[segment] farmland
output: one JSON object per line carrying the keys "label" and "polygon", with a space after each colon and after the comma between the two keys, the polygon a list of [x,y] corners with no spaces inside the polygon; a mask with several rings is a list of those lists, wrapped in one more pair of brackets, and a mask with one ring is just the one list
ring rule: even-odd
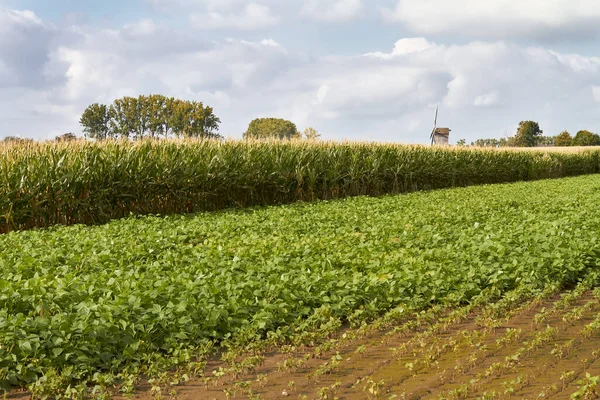
{"label": "farmland", "polygon": [[[536,398],[543,389],[558,395],[574,392],[587,373],[596,371],[598,352],[590,348],[584,363],[575,349],[598,339],[598,277],[600,266],[600,213],[600,175],[452,189],[376,198],[367,197],[180,216],[131,217],[92,227],[81,225],[8,233],[0,237],[0,306],[0,382],[5,389],[22,386],[39,396],[67,389],[72,394],[87,390],[131,392],[138,382],[150,392],[168,394],[172,383],[191,379],[212,398],[264,396],[278,397],[284,390],[311,398],[332,398],[340,393],[359,398],[406,394],[452,398],[520,393]],[[543,384],[544,370],[566,374],[554,388],[551,380]],[[433,386],[433,392],[417,392]]]}
{"label": "farmland", "polygon": [[[517,398],[529,399],[548,398],[595,398],[600,382],[600,344],[597,339],[600,332],[600,291],[591,289],[595,280],[587,280],[571,290],[558,294],[556,285],[534,295],[517,290],[509,293],[500,301],[484,304],[480,302],[451,310],[436,308],[415,314],[414,318],[404,322],[385,317],[356,329],[346,329],[315,346],[286,346],[263,357],[248,357],[235,361],[216,361],[208,364],[206,376],[175,389],[180,399],[209,398],[213,399],[246,398],[277,399],[282,397],[320,399],[371,399],[382,398],[419,399],[462,399],[467,398],[490,399]],[[146,390],[137,395],[142,399],[154,397],[160,389],[146,386]],[[164,389],[165,393],[174,388],[167,384]],[[247,362],[258,358],[256,365]]]}
{"label": "farmland", "polygon": [[600,172],[600,153],[597,149],[582,151],[560,152],[555,149],[532,151],[501,151],[484,149],[440,148],[374,143],[290,141],[286,142],[188,140],[184,141],[166,140],[162,141],[120,141],[98,142],[34,143],[22,145],[0,145],[0,232],[56,225],[99,224],[131,215],[158,214],[162,215],[292,203],[299,201],[326,200],[364,195],[374,196],[471,185],[524,181],[580,175]]}

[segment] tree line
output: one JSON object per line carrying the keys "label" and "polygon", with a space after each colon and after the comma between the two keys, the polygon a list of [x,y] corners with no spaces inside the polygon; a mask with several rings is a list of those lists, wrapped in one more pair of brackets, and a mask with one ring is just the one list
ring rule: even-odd
{"label": "tree line", "polygon": [[222,137],[217,133],[220,119],[214,115],[213,109],[200,102],[177,99],[160,95],[140,96],[136,98],[127,96],[116,100],[110,105],[94,103],[86,108],[79,120],[86,137],[99,140],[121,138],[142,139],[140,138],[183,137],[218,138]]}
{"label": "tree line", "polygon": [[[220,139],[224,138],[218,133],[220,120],[214,113],[212,107],[204,106],[202,102],[189,101],[166,97],[161,95],[142,96],[136,97],[125,97],[115,100],[110,106],[96,103],[87,107],[80,118],[80,123],[86,137],[99,140],[122,138],[136,139],[147,138],[186,137]],[[276,118],[258,118],[251,121],[243,137],[249,139],[266,139],[270,138],[287,139],[305,138],[311,140],[317,139],[321,136],[314,128],[308,128],[303,132],[298,131],[296,125],[288,120]]]}
{"label": "tree line", "polygon": [[[544,136],[537,122],[531,121],[521,121],[515,135],[507,138],[495,139],[497,138],[479,139],[471,142],[471,146],[484,147],[522,147],[569,146],[600,146],[600,135],[591,132],[587,130],[580,130],[573,137],[568,131],[564,131],[554,136]],[[466,141],[463,138],[456,143],[460,146],[466,146]]]}

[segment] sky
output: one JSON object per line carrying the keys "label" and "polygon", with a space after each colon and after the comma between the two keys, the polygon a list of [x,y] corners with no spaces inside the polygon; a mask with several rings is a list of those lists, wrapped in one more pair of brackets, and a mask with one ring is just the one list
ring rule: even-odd
{"label": "sky", "polygon": [[426,144],[432,128],[435,109],[439,106],[438,126],[451,127],[451,142],[513,135],[520,120],[536,120],[547,136],[584,129],[600,132],[600,7],[592,0],[255,0],[0,0],[0,138],[11,135],[45,140],[69,131],[81,135],[80,115],[90,103],[110,104],[116,98],[156,93],[205,103],[221,118],[220,134],[239,139],[252,119],[263,117],[288,118],[300,128],[313,127],[329,140],[371,140]]}

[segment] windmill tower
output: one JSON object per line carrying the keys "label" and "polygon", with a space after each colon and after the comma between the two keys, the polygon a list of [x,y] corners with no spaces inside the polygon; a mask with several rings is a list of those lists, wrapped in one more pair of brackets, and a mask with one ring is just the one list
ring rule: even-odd
{"label": "windmill tower", "polygon": [[431,134],[430,138],[431,142],[431,145],[449,145],[449,135],[451,130],[449,128],[445,128],[437,127],[438,106],[436,109],[434,123],[434,127]]}

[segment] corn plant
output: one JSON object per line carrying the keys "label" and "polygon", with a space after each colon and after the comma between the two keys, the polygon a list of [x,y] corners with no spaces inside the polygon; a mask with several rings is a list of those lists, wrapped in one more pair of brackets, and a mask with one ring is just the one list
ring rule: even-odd
{"label": "corn plant", "polygon": [[317,200],[322,200],[363,195],[373,196],[452,187],[553,178],[600,172],[600,151],[588,151],[571,153],[508,151],[456,148],[437,148],[378,143],[291,141],[261,141],[163,140],[136,141],[120,141],[97,142],[31,143],[20,145],[0,145],[0,232],[61,224],[97,224],[135,214],[171,214]]}

